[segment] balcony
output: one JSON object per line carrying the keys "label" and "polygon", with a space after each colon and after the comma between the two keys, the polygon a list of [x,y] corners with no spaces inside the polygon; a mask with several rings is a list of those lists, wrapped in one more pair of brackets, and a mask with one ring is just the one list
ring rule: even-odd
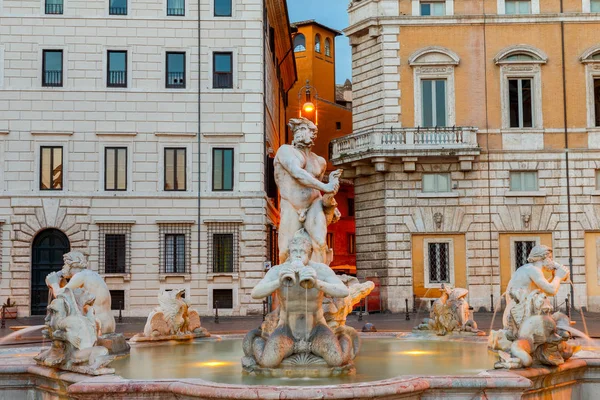
{"label": "balcony", "polygon": [[458,127],[410,128],[371,129],[367,131],[355,133],[332,140],[330,144],[330,160],[336,166],[368,166],[373,163],[376,172],[387,172],[390,162],[404,162],[404,171],[414,171],[416,161],[423,157],[456,157],[461,164],[461,170],[471,170],[474,157],[480,154],[480,148],[477,142],[477,127]]}

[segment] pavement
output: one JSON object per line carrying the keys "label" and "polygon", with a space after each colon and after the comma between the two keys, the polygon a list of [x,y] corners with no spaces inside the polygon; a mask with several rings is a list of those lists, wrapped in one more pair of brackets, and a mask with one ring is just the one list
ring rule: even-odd
{"label": "pavement", "polygon": [[[409,311],[408,320],[405,313],[398,314],[380,313],[374,313],[362,316],[362,320],[357,314],[348,315],[347,324],[359,330],[367,323],[372,323],[379,332],[410,332],[423,318],[429,316],[426,311],[415,313]],[[211,316],[201,316],[201,325],[213,334],[243,334],[259,326],[262,321],[262,315],[239,317],[226,317],[220,316],[218,322]],[[0,346],[30,345],[42,341],[40,330],[12,338],[1,344],[3,338],[16,331],[10,328],[18,327],[43,325],[44,316],[36,316],[6,320],[6,327],[0,330]],[[591,338],[600,338],[600,313],[584,312],[585,324],[583,321],[581,311],[572,311],[571,319],[576,322],[574,327],[588,334]],[[487,332],[491,329],[501,329],[502,320],[502,310],[495,315],[488,312],[474,312],[474,319],[477,323],[479,328]],[[138,318],[128,317],[117,323],[116,331],[123,334],[128,338],[143,331],[146,318]]]}

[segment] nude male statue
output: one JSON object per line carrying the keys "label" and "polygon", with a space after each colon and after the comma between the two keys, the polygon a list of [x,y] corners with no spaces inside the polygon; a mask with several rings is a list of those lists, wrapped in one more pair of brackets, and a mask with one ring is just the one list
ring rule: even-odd
{"label": "nude male statue", "polygon": [[[305,118],[290,119],[289,126],[295,135],[291,145],[282,145],[277,152],[274,161],[274,169],[275,179],[281,195],[279,236],[278,240],[280,261],[284,262],[288,256],[288,245],[295,232],[303,227],[312,239],[313,253],[313,261],[324,263],[331,262],[327,258],[327,225],[331,222],[332,214],[336,212],[335,201],[332,197],[339,189],[339,178],[343,170],[333,171],[329,176],[329,183],[322,182],[327,166],[326,160],[311,151],[317,132],[317,128],[313,122]],[[324,204],[321,192],[328,194],[329,204]]]}
{"label": "nude male statue", "polygon": [[261,299],[275,292],[280,300],[280,308],[278,325],[270,336],[266,339],[257,332],[252,339],[251,346],[254,358],[261,366],[271,368],[276,367],[286,358],[297,353],[312,353],[322,358],[331,366],[341,366],[351,360],[353,348],[352,339],[346,335],[337,336],[328,326],[323,314],[322,303],[324,295],[342,299],[350,294],[346,286],[327,265],[310,261],[312,245],[306,230],[302,229],[295,233],[289,245],[289,257],[286,262],[270,269],[262,280],[253,290],[251,295],[255,299]]}
{"label": "nude male statue", "polygon": [[100,330],[102,334],[115,333],[115,320],[111,310],[111,298],[109,290],[104,280],[99,274],[94,271],[87,269],[87,261],[85,256],[81,252],[73,251],[63,255],[64,263],[62,270],[50,273],[46,278],[46,283],[55,297],[64,292],[66,288],[73,290],[80,288],[85,290],[95,297],[93,308],[96,318],[100,325]]}
{"label": "nude male statue", "polygon": [[[507,288],[506,295],[506,302],[507,306],[503,315],[503,322],[505,327],[508,326],[509,318],[511,310],[514,306],[516,301],[521,302],[533,291],[538,289],[547,295],[552,296],[557,294],[561,283],[569,280],[569,272],[566,267],[555,262],[552,257],[553,253],[550,247],[543,245],[538,245],[533,248],[528,257],[528,264],[523,265],[514,272]],[[552,278],[550,281],[544,276],[544,271],[551,272]]]}

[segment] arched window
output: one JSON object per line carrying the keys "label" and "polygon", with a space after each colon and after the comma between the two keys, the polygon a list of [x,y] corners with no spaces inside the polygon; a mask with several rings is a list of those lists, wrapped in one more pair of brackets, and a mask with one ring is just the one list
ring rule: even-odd
{"label": "arched window", "polygon": [[541,66],[547,62],[548,56],[541,50],[528,45],[514,45],[501,50],[493,60],[500,68],[501,109],[503,129],[510,129],[543,128],[542,106],[542,70]]}
{"label": "arched window", "polygon": [[600,45],[596,45],[587,49],[580,58],[580,62],[585,65],[586,77],[586,87],[587,119],[588,127],[593,128],[600,127]]}
{"label": "arched window", "polygon": [[306,50],[306,40],[304,35],[302,34],[297,34],[294,38],[294,43],[293,41],[294,48],[294,52],[301,52]]}
{"label": "arched window", "polygon": [[331,43],[329,38],[326,38],[325,41],[324,45],[325,47],[325,55],[327,56],[331,56]]}
{"label": "arched window", "polygon": [[315,52],[320,53],[321,53],[321,38],[320,34],[317,34],[315,37]]}

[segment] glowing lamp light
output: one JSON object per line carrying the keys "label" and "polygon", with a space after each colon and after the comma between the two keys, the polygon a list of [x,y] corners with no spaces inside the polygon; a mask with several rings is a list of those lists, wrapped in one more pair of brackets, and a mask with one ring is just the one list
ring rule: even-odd
{"label": "glowing lamp light", "polygon": [[315,105],[311,102],[305,102],[303,106],[303,111],[306,113],[312,113],[315,109]]}
{"label": "glowing lamp light", "polygon": [[196,367],[205,367],[214,368],[232,365],[235,363],[231,362],[214,360],[210,360],[212,361],[198,362],[192,364]]}
{"label": "glowing lamp light", "polygon": [[424,355],[432,355],[438,353],[433,351],[414,350],[410,350],[408,351],[404,351],[396,352],[396,354],[401,355],[419,356]]}

